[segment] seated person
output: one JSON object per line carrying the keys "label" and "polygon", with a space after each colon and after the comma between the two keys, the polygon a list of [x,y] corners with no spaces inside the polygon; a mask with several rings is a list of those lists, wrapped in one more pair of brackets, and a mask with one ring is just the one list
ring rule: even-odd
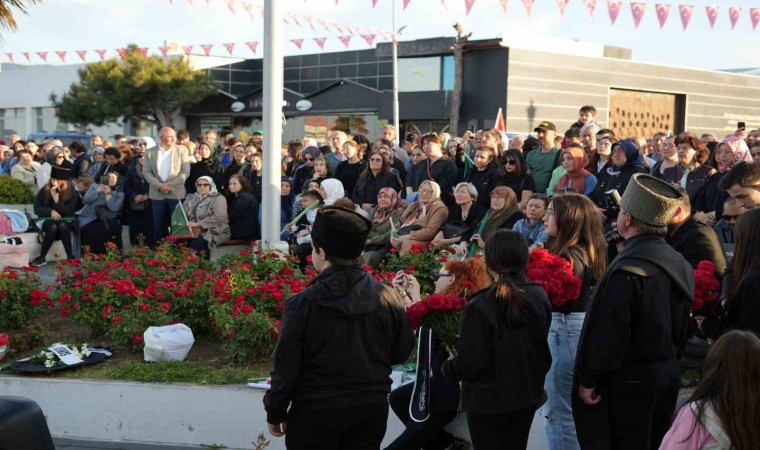
{"label": "seated person", "polygon": [[392,230],[395,226],[394,221],[398,222],[404,210],[405,203],[393,188],[387,187],[381,189],[377,196],[377,205],[370,211],[369,220],[372,221],[373,226],[368,237],[363,257],[364,263],[372,267],[378,267],[388,251],[389,247]]}
{"label": "seated person", "polygon": [[476,231],[469,241],[464,241],[460,243],[460,248],[463,253],[473,256],[479,249],[482,250],[485,245],[485,241],[495,232],[501,229],[511,230],[517,221],[525,217],[520,209],[515,192],[512,189],[505,186],[498,186],[491,193],[491,207],[476,228]]}
{"label": "seated person", "polygon": [[526,210],[526,218],[518,220],[511,230],[518,232],[524,236],[528,242],[529,247],[534,248],[544,248],[548,238],[544,225],[543,219],[549,201],[547,196],[543,194],[533,194],[530,198]]}
{"label": "seated person", "polygon": [[120,220],[120,213],[125,195],[123,189],[123,184],[117,172],[113,171],[106,175],[101,177],[98,184],[92,183],[83,197],[84,206],[79,215],[78,220],[83,251],[95,254],[106,254],[106,244],[110,242],[114,243],[120,251],[123,247],[122,240],[122,228]]}
{"label": "seated person", "polygon": [[477,202],[479,193],[474,184],[463,182],[457,185],[454,190],[454,194],[455,204],[448,210],[448,216],[441,229],[437,234],[431,243],[434,245],[442,246],[456,244],[462,241],[469,241],[474,231],[475,227],[488,210]]}
{"label": "seated person", "polygon": [[311,228],[313,224],[322,198],[319,192],[314,190],[307,190],[300,194],[302,206],[302,211],[299,215],[300,217],[295,226],[291,231],[295,237],[295,242],[294,255],[299,259],[299,265],[302,270],[306,267],[307,261],[307,257],[312,253],[311,236]]}
{"label": "seated person", "polygon": [[231,235],[227,211],[227,203],[225,197],[219,193],[211,177],[202,175],[196,182],[196,193],[189,194],[183,202],[183,207],[188,220],[188,227],[192,230],[200,229],[200,235],[190,239],[189,246],[201,254],[205,259],[210,259],[210,249],[228,241]]}
{"label": "seated person", "polygon": [[425,180],[420,185],[418,191],[418,199],[407,207],[399,221],[401,225],[398,229],[398,236],[391,236],[391,243],[402,254],[406,253],[415,245],[426,245],[431,242],[448,216],[448,209],[441,199],[441,188],[435,181]]}
{"label": "seated person", "polygon": [[252,242],[261,238],[258,217],[258,213],[259,205],[251,191],[248,181],[243,175],[236,174],[231,176],[228,183],[227,209],[231,235],[230,240],[241,240],[247,242]]}
{"label": "seated person", "polygon": [[73,258],[71,237],[76,219],[75,213],[80,208],[80,197],[69,182],[70,170],[56,168],[51,174],[51,179],[37,194],[34,206],[34,212],[40,219],[44,219],[41,229],[43,234],[43,241],[40,255],[32,261],[30,265],[39,267],[46,265],[46,256],[55,240],[61,240],[68,260]]}

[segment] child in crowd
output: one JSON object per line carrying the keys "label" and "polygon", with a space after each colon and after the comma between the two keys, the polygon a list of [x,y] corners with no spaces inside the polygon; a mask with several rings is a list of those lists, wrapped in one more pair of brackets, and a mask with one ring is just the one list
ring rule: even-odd
{"label": "child in crowd", "polygon": [[591,105],[587,105],[580,108],[578,121],[572,124],[570,128],[576,128],[581,129],[585,124],[595,123],[595,117],[597,113],[596,108]]}

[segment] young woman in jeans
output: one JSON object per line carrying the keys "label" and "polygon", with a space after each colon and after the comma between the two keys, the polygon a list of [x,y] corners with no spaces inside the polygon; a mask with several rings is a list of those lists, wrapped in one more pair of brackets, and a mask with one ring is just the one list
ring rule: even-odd
{"label": "young woman in jeans", "polygon": [[541,411],[546,420],[545,429],[550,450],[579,449],[571,403],[571,391],[576,352],[585,317],[585,312],[590,299],[592,287],[605,270],[607,247],[603,237],[604,231],[602,220],[591,200],[580,194],[567,194],[553,198],[544,216],[545,230],[548,236],[546,247],[549,251],[570,261],[573,265],[574,273],[583,280],[579,298],[560,306],[552,304],[552,320],[549,336],[552,364],[544,382],[548,398]]}

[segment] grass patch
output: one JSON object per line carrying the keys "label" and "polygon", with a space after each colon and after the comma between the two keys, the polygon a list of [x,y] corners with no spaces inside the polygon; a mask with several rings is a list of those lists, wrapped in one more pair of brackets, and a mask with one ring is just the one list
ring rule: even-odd
{"label": "grass patch", "polygon": [[170,361],[157,363],[135,362],[125,362],[111,369],[108,375],[109,379],[117,380],[162,383],[191,383],[217,385],[238,384],[246,384],[249,378],[265,376],[268,374],[268,368],[216,368],[211,365],[201,363],[185,361]]}
{"label": "grass patch", "polygon": [[694,370],[686,370],[682,375],[680,384],[682,388],[688,388],[695,387],[703,377],[703,372]]}

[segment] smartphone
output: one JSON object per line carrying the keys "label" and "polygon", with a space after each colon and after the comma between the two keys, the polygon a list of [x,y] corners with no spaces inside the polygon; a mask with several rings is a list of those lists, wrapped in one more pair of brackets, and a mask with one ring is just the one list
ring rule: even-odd
{"label": "smartphone", "polygon": [[467,131],[469,131],[474,133],[475,130],[475,126],[474,125],[470,125],[467,127]]}
{"label": "smartphone", "polygon": [[746,125],[744,121],[740,121],[739,123],[738,121],[738,127],[737,127],[739,131],[744,131],[746,129]]}
{"label": "smartphone", "polygon": [[101,176],[100,179],[100,184],[103,185],[108,185],[109,183],[109,178],[106,174],[106,176]]}

